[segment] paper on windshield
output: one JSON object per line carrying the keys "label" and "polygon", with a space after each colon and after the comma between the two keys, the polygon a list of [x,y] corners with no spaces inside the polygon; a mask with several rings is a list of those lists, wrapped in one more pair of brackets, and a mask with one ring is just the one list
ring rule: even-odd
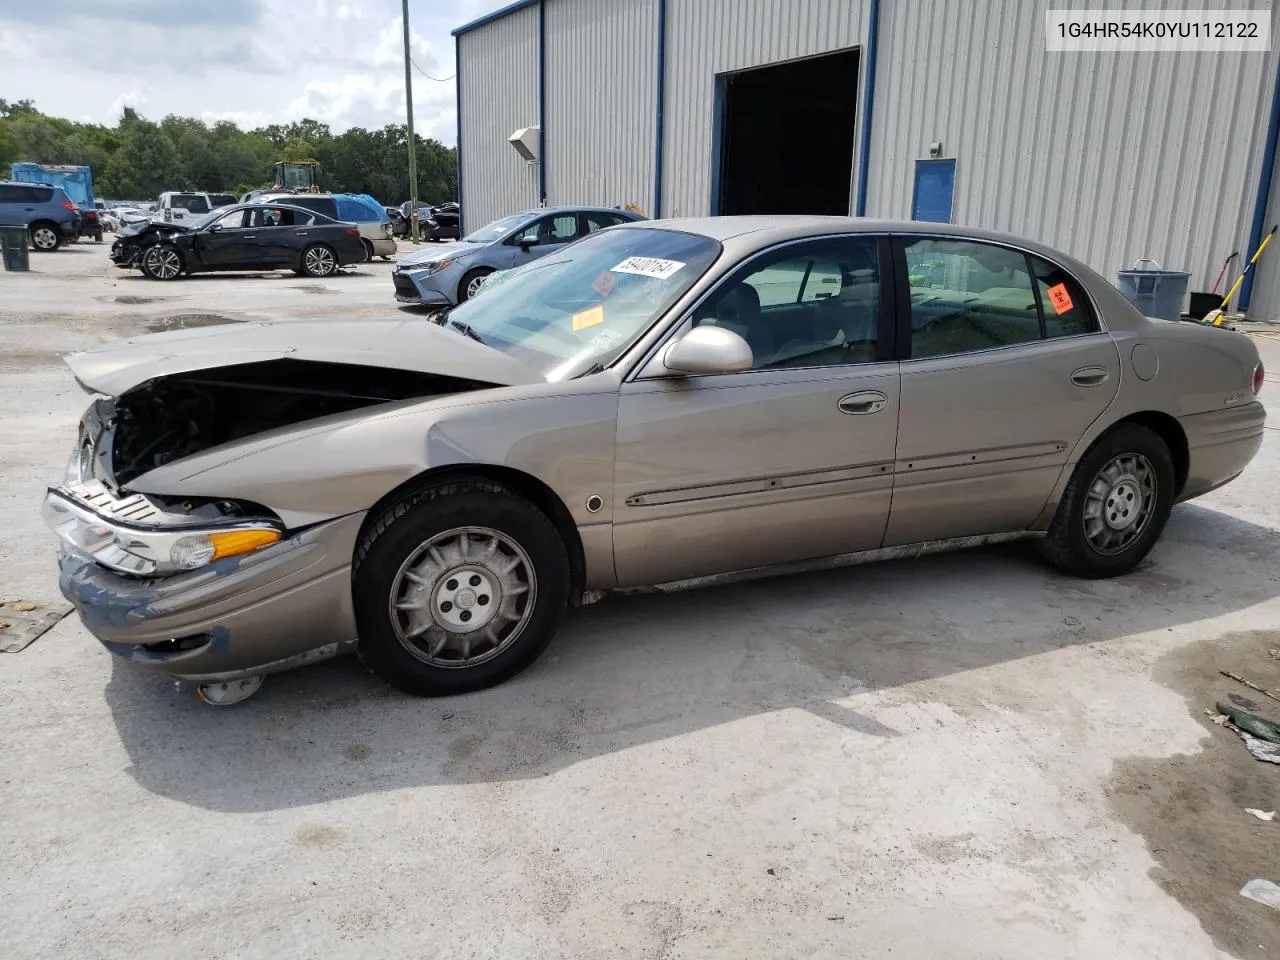
{"label": "paper on windshield", "polygon": [[611,272],[633,274],[663,280],[668,279],[686,265],[682,262],[650,257],[629,257],[611,269]]}
{"label": "paper on windshield", "polygon": [[575,314],[571,317],[572,331],[577,332],[603,323],[605,318],[603,307],[597,306]]}

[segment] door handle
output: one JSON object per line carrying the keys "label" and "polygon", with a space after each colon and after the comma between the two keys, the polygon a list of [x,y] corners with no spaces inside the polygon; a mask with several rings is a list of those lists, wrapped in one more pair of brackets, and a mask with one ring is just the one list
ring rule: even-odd
{"label": "door handle", "polygon": [[1101,367],[1091,366],[1079,368],[1071,374],[1071,382],[1077,386],[1086,387],[1100,385],[1109,379],[1109,372]]}
{"label": "door handle", "polygon": [[296,236],[302,237],[309,236],[309,231],[297,231]]}
{"label": "door handle", "polygon": [[887,403],[887,398],[884,394],[877,391],[864,391],[846,395],[839,400],[837,405],[840,412],[852,415],[863,415],[876,413],[884,409]]}
{"label": "door handle", "polygon": [[253,240],[257,239],[256,235],[245,235],[241,238],[244,240]]}

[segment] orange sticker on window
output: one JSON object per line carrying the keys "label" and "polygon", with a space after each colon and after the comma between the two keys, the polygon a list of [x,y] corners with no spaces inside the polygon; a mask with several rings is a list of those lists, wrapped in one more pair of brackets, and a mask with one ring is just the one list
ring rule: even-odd
{"label": "orange sticker on window", "polygon": [[1060,315],[1073,309],[1073,304],[1068,290],[1065,283],[1060,283],[1049,288],[1047,292],[1052,306],[1056,314]]}
{"label": "orange sticker on window", "polygon": [[603,306],[597,306],[573,315],[571,319],[572,331],[577,332],[598,325],[605,321]]}

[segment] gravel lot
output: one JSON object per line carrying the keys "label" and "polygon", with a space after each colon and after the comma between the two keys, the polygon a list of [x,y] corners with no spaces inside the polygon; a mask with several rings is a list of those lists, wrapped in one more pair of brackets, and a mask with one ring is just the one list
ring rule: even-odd
{"label": "gravel lot", "polygon": [[[1243,813],[1280,803],[1280,769],[1252,761],[1237,737],[1209,723],[1202,709],[1234,692],[1280,708],[1215,674],[1225,667],[1280,688],[1280,520],[1280,436],[1271,425],[1261,455],[1237,483],[1176,511],[1163,541],[1140,571],[1119,581],[1081,582],[1050,574],[1021,546],[668,595],[609,598],[574,617],[539,664],[507,686],[457,699],[419,702],[392,693],[347,659],[269,679],[259,695],[236,709],[214,710],[165,680],[117,663],[70,617],[22,653],[0,655],[0,938],[6,958],[546,957],[682,957],[1183,958],[1276,956],[1280,943],[1276,913],[1237,895],[1255,875],[1280,882],[1280,826]],[[58,359],[63,352],[202,314],[241,318],[395,314],[385,262],[320,282],[282,274],[155,283],[111,268],[102,244],[34,257],[31,275],[0,274],[0,592],[1,597],[57,601],[52,542],[37,514],[43,486],[60,476],[85,399]],[[1280,335],[1258,335],[1269,369],[1280,373]],[[1280,425],[1280,379],[1272,372],[1263,395]]]}

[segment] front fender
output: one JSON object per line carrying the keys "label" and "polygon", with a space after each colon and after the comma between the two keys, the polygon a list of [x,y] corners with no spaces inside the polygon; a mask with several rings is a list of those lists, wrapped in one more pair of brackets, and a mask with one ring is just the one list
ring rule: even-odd
{"label": "front fender", "polygon": [[[128,484],[135,491],[160,495],[229,498],[259,503],[271,509],[291,529],[369,509],[389,492],[428,470],[451,466],[494,465],[516,470],[538,479],[559,497],[577,526],[611,524],[618,381],[607,372],[579,381],[498,389],[429,401],[412,401],[344,413],[217,447],[147,472]],[[604,500],[604,508],[589,513],[584,504],[594,495]]]}

